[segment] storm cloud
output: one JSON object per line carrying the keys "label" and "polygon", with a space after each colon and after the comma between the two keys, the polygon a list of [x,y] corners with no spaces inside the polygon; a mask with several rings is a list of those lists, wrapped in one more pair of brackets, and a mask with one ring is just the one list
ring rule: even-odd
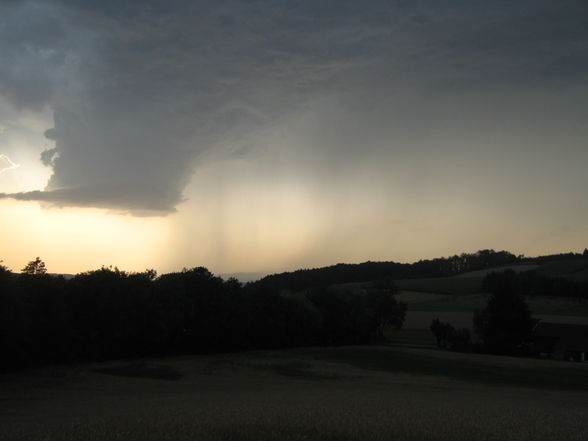
{"label": "storm cloud", "polygon": [[[352,162],[373,150],[395,148],[401,153],[409,143],[400,143],[433,122],[448,119],[445,103],[457,103],[453,124],[470,114],[468,105],[490,118],[476,97],[480,90],[506,95],[518,90],[534,90],[540,95],[543,88],[586,91],[588,68],[588,5],[584,0],[468,1],[442,2],[435,0],[409,1],[223,1],[65,1],[5,1],[0,8],[0,96],[18,109],[52,108],[55,123],[45,136],[56,144],[43,152],[40,160],[54,172],[43,190],[10,194],[0,193],[0,197],[42,201],[61,206],[93,206],[144,214],[170,214],[184,200],[183,191],[200,164],[225,155],[249,155],[258,148],[259,134],[268,130],[296,132],[289,124],[303,114],[316,119],[316,136],[309,140],[306,133],[297,133],[315,162],[328,161]],[[362,142],[371,136],[384,138],[394,132],[397,143]],[[569,109],[573,115],[585,101],[571,101]],[[483,98],[489,107],[493,100]]]}

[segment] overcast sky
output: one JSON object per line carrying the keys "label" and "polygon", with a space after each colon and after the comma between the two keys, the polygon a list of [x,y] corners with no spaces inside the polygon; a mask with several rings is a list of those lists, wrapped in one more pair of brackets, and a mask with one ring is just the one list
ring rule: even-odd
{"label": "overcast sky", "polygon": [[219,272],[270,271],[365,260],[414,260],[488,248],[531,254],[584,249],[588,243],[588,172],[588,3],[584,0],[529,0],[291,1],[85,0],[3,1],[0,5],[0,231],[4,244],[0,258],[15,267],[42,253],[51,257],[57,270],[72,273],[92,265],[119,264],[134,270],[146,265],[166,270],[199,264]]}

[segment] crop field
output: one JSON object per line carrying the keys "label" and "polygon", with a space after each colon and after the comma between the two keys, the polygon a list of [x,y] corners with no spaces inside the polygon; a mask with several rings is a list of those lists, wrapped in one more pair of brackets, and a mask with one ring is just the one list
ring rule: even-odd
{"label": "crop field", "polygon": [[125,361],[52,368],[0,376],[0,441],[50,440],[55,441],[156,440],[193,441],[338,440],[487,441],[491,440],[584,441],[588,427],[588,364],[510,358],[419,349],[375,347],[342,347],[323,349],[319,348],[209,356]]}

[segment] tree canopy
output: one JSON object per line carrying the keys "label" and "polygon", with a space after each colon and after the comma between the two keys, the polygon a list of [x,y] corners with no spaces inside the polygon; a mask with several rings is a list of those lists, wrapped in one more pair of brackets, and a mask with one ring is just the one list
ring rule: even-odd
{"label": "tree canopy", "polygon": [[223,280],[201,266],[157,277],[153,270],[135,273],[107,267],[78,274],[70,279],[47,274],[42,261],[37,259],[29,264],[21,274],[13,274],[0,266],[0,351],[5,362],[0,369],[46,363],[163,355],[205,353],[255,349],[269,349],[308,345],[351,344],[368,343],[381,337],[382,330],[391,326],[400,327],[404,319],[405,306],[394,301],[394,284],[350,295],[331,292],[327,290],[314,293],[280,293],[269,285],[251,284],[244,286],[235,279]]}
{"label": "tree canopy", "polygon": [[28,263],[21,271],[22,274],[36,275],[41,274],[47,274],[46,264],[39,258],[41,257],[37,257]]}
{"label": "tree canopy", "polygon": [[520,351],[525,340],[530,336],[534,323],[529,308],[522,295],[506,279],[501,283],[496,283],[489,298],[486,308],[475,312],[473,322],[474,330],[483,342],[484,347],[488,352],[502,354],[515,354]]}

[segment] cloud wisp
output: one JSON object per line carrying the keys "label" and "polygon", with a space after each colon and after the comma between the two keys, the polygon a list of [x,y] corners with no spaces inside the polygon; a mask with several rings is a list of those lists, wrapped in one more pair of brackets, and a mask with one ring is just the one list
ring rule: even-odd
{"label": "cloud wisp", "polygon": [[[122,0],[115,2],[49,0],[44,2],[14,1],[0,5],[0,97],[21,109],[52,108],[55,124],[45,135],[56,144],[42,154],[41,161],[54,172],[44,190],[0,195],[21,200],[38,200],[62,206],[102,207],[140,214],[164,214],[173,212],[184,199],[183,191],[199,163],[212,155],[247,154],[256,148],[256,133],[270,128],[274,130],[324,100],[335,103],[316,114],[317,126],[325,120],[333,131],[348,131],[349,120],[364,133],[392,127],[409,132],[423,120],[436,118],[429,104],[448,95],[463,97],[472,91],[553,85],[559,87],[575,87],[588,73],[588,40],[582,18],[588,11],[585,1],[529,0],[518,2],[461,1],[442,6],[435,0],[407,2],[331,2],[268,0],[249,2]],[[303,147],[319,157],[353,161],[368,148],[359,139],[353,146],[336,136],[330,141],[313,140]]]}

